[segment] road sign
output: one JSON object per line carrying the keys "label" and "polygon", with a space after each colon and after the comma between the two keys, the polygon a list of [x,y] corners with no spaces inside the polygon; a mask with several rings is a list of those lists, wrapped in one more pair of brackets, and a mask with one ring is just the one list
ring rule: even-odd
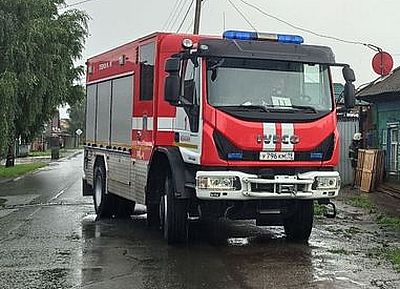
{"label": "road sign", "polygon": [[384,76],[388,76],[393,68],[393,60],[392,56],[388,53],[383,51],[379,51],[373,58],[372,63],[373,70],[379,75]]}
{"label": "road sign", "polygon": [[80,129],[78,129],[74,132],[79,136],[84,132]]}

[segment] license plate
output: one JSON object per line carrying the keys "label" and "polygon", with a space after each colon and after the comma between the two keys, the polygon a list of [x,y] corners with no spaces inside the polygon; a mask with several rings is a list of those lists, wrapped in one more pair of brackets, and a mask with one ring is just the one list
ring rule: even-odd
{"label": "license plate", "polygon": [[260,155],[260,160],[271,161],[283,161],[294,160],[294,152],[261,152]]}

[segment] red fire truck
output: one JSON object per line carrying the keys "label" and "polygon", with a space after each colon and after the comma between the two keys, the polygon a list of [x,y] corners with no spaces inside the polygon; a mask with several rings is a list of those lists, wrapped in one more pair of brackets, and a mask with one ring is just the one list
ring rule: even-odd
{"label": "red fire truck", "polygon": [[330,200],[338,195],[341,179],[335,167],[338,163],[339,138],[330,66],[341,66],[346,85],[344,95],[347,108],[354,106],[354,73],[348,65],[336,63],[331,48],[304,44],[301,36],[237,31],[226,31],[222,37],[161,33],[152,34],[89,59],[87,63],[87,95],[83,190],[84,195],[93,195],[95,209],[99,218],[130,216],[138,203],[147,205],[147,221],[149,225],[160,227],[168,244],[187,240],[189,223],[196,219],[213,219],[224,217],[235,220],[255,218],[257,225],[283,225],[288,239],[307,241],[312,230],[314,201],[327,205],[331,216],[337,212]]}

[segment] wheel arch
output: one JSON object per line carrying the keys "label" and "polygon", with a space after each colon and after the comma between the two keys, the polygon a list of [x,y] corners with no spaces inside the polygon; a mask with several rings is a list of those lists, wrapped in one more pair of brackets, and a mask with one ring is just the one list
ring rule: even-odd
{"label": "wheel arch", "polygon": [[164,178],[166,170],[170,170],[173,186],[174,192],[176,197],[184,199],[191,197],[185,185],[187,183],[188,175],[187,171],[186,166],[180,153],[179,149],[174,147],[157,147],[153,152],[149,166],[147,182],[146,189],[146,203],[152,201],[152,197],[157,197],[157,190],[158,192],[157,184],[163,184],[162,179]]}

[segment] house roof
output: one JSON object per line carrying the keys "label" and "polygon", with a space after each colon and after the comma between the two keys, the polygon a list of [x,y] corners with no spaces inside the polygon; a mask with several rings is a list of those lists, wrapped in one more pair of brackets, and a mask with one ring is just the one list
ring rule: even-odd
{"label": "house roof", "polygon": [[357,97],[361,99],[369,99],[373,97],[379,96],[384,97],[384,94],[400,93],[400,67],[397,67],[390,75],[377,82],[371,84],[361,90],[357,93]]}

